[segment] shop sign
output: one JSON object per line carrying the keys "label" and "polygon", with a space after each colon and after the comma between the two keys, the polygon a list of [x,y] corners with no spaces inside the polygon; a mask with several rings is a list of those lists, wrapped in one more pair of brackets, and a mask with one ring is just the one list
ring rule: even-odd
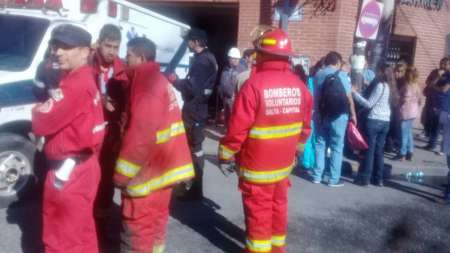
{"label": "shop sign", "polygon": [[380,22],[382,18],[383,4],[378,2],[375,0],[364,0],[361,10],[360,16],[358,24],[356,31],[356,37],[365,39],[374,40],[377,36],[378,31]]}
{"label": "shop sign", "polygon": [[443,5],[445,0],[400,0],[400,4],[412,6],[416,7],[420,7],[431,10],[439,10],[441,9]]}

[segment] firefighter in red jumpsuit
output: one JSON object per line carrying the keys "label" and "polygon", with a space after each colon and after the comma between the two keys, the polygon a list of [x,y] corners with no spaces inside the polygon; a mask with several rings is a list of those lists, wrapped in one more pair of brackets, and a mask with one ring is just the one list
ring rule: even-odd
{"label": "firefighter in red jumpsuit", "polygon": [[194,170],[179,106],[171,85],[168,81],[160,72],[160,66],[154,62],[156,49],[155,44],[146,38],[135,38],[128,42],[127,62],[131,68],[128,74],[130,78],[130,114],[114,176],[115,184],[122,189],[122,214],[123,232],[121,238],[121,252],[145,253],[143,252],[164,253],[166,228],[169,212],[169,205],[172,189],[175,184],[192,179],[194,175]]}
{"label": "firefighter in red jumpsuit", "polygon": [[238,166],[239,182],[239,188],[242,193],[246,227],[246,253],[277,253],[286,252],[287,216],[288,199],[287,195],[290,184],[288,177],[295,164],[296,153],[306,141],[310,133],[310,122],[312,110],[312,97],[306,87],[292,71],[289,62],[289,56],[293,54],[290,40],[282,30],[276,29],[267,32],[259,39],[256,46],[257,52],[257,63],[254,71],[238,93],[231,117],[227,134],[220,142],[219,151],[219,158],[222,168],[235,158]]}
{"label": "firefighter in red jumpsuit", "polygon": [[95,203],[95,213],[97,224],[97,228],[100,235],[106,235],[109,228],[108,217],[110,217],[110,208],[113,202],[114,189],[113,180],[113,174],[121,143],[122,133],[125,123],[125,103],[128,85],[127,77],[125,73],[123,64],[118,55],[121,39],[121,33],[119,27],[111,24],[108,24],[103,26],[100,32],[96,50],[93,55],[93,66],[97,83],[102,99],[105,117],[107,124],[105,130],[105,139],[101,148],[100,153],[101,179]]}
{"label": "firefighter in red jumpsuit", "polygon": [[[43,207],[43,240],[46,252],[77,253],[85,253],[98,252],[98,248],[95,224],[93,216],[93,205],[100,177],[97,151],[103,139],[104,132],[102,128],[104,119],[99,93],[94,80],[92,68],[87,65],[90,49],[91,37],[89,33],[78,27],[70,25],[61,25],[53,31],[50,43],[56,50],[56,56],[61,69],[64,73],[58,88],[46,102],[35,106],[32,111],[32,129],[36,136],[43,136],[46,140],[44,150],[49,163],[49,169],[44,186]],[[58,173],[64,168],[70,168],[64,180]],[[73,162],[72,166],[64,166],[69,160]]]}

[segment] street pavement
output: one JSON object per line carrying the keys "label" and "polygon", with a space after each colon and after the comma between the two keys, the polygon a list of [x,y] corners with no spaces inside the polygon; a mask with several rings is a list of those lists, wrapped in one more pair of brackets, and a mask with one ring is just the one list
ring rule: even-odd
{"label": "street pavement", "polygon": [[[351,176],[357,169],[357,162],[347,159],[344,163],[345,173],[344,178],[345,186],[341,188],[331,188],[323,184],[316,185],[308,181],[306,172],[295,170],[291,178],[292,186],[290,190],[288,248],[288,253],[313,252],[450,252],[450,207],[442,203],[442,195],[445,185],[447,169],[443,156],[417,148],[413,162],[396,162],[386,159],[387,167],[392,166],[392,179],[387,182],[385,187],[371,186],[364,188],[351,184]],[[225,177],[217,168],[217,141],[220,137],[220,129],[211,127],[207,132],[208,137],[204,144],[206,159],[204,183],[205,200],[197,203],[189,203],[173,201],[171,209],[171,216],[168,226],[167,253],[214,253],[218,252],[237,253],[241,252],[245,239],[242,206],[235,175]],[[35,195],[35,201],[28,199],[0,210],[0,252],[11,253],[19,252],[34,253],[41,253],[40,233],[41,227],[39,198]],[[115,218],[108,228],[109,234],[103,244],[104,252],[119,252],[118,247],[120,227],[119,218],[120,195],[116,194],[114,212]],[[421,169],[425,173],[422,183],[407,182],[405,173]],[[424,143],[419,140],[415,145],[423,147]]]}

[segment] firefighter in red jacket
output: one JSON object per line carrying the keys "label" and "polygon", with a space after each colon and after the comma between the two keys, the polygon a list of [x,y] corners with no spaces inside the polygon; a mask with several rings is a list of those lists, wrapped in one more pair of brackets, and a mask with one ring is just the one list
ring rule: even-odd
{"label": "firefighter in red jacket", "polygon": [[173,185],[194,178],[194,170],[179,107],[175,95],[169,82],[160,72],[160,66],[154,62],[156,48],[154,43],[145,38],[135,38],[128,42],[127,60],[130,67],[130,115],[116,167],[114,178],[115,184],[122,189],[122,214],[123,230],[121,244],[122,252],[149,252],[158,253],[164,251],[166,226],[169,213],[168,209]]}
{"label": "firefighter in red jacket", "polygon": [[242,194],[245,216],[247,238],[246,243],[246,253],[275,253],[286,252],[287,216],[287,194],[290,183],[288,177],[294,167],[296,152],[306,141],[310,133],[310,122],[312,110],[312,97],[306,87],[291,70],[289,56],[293,54],[291,48],[291,42],[285,33],[278,29],[266,32],[258,41],[256,48],[258,53],[256,69],[243,86],[237,97],[231,117],[227,134],[220,142],[219,153],[222,169],[235,158],[238,166],[239,182],[239,187]]}
{"label": "firefighter in red jacket", "polygon": [[32,129],[36,136],[42,136],[46,139],[45,154],[49,162],[49,168],[44,186],[43,207],[43,240],[46,252],[82,253],[89,253],[98,252],[97,238],[93,213],[93,205],[100,177],[97,151],[103,139],[103,117],[100,96],[93,77],[93,69],[87,65],[90,49],[91,37],[89,33],[78,27],[70,25],[61,25],[53,31],[50,43],[56,50],[56,55],[61,69],[64,73],[58,89],[53,92],[51,97],[44,103],[36,105],[32,111]]}
{"label": "firefighter in red jacket", "polygon": [[117,26],[110,24],[102,26],[97,43],[97,47],[93,55],[93,66],[98,87],[101,94],[105,117],[107,124],[105,131],[105,139],[100,151],[100,163],[102,175],[96,199],[95,208],[95,215],[97,219],[97,227],[100,234],[105,234],[108,229],[108,219],[114,195],[113,174],[120,147],[122,133],[125,123],[125,102],[128,85],[127,77],[125,73],[123,64],[118,55],[121,39],[121,34],[120,30]]}

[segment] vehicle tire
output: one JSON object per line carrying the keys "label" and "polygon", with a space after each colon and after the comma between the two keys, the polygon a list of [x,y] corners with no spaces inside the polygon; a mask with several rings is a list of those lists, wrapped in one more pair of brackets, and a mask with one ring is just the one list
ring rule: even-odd
{"label": "vehicle tire", "polygon": [[0,133],[0,208],[6,207],[12,202],[24,199],[27,193],[31,191],[31,188],[36,185],[37,179],[34,172],[34,164],[36,149],[34,145],[27,139],[17,134],[5,133]]}

